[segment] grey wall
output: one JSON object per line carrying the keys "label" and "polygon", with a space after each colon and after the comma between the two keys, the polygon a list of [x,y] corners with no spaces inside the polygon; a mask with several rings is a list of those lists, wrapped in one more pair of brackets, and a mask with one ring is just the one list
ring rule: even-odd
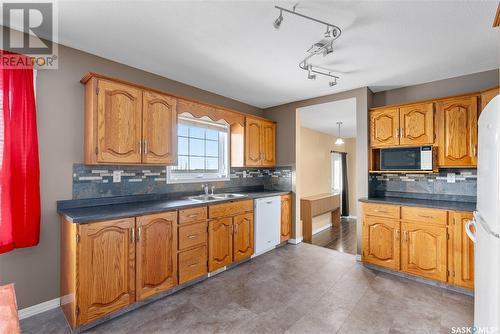
{"label": "grey wall", "polygon": [[0,255],[0,284],[15,283],[19,309],[59,297],[59,221],[56,212],[56,200],[72,198],[72,177],[73,163],[83,161],[83,99],[84,88],[78,81],[88,70],[120,78],[162,90],[235,109],[244,112],[259,115],[263,113],[260,109],[177,82],[64,46],[59,46],[59,69],[39,71],[37,77],[37,103],[42,213],[40,243],[35,247],[19,249]]}
{"label": "grey wall", "polygon": [[[466,75],[442,80],[416,85],[374,93],[372,107],[377,107],[387,105],[403,103],[421,100],[437,98],[468,93],[481,91],[499,85],[499,69]],[[370,87],[375,90],[378,87]]]}

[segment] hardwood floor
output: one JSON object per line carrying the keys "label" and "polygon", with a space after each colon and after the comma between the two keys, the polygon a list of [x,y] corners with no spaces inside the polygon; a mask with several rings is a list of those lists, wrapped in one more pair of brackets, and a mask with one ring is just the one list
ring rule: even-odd
{"label": "hardwood floor", "polygon": [[342,252],[355,255],[356,253],[356,220],[349,218],[341,218],[340,226],[336,227],[330,227],[329,229],[325,230],[313,235],[312,242],[313,245],[324,247]]}

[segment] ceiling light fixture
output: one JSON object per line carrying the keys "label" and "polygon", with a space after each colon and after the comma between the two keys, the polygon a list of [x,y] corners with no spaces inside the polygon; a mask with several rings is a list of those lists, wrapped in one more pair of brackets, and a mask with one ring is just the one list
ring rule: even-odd
{"label": "ceiling light fixture", "polygon": [[335,142],[335,145],[340,146],[338,145],[343,145],[344,143],[344,141],[341,136],[340,132],[340,128],[343,123],[342,122],[338,122],[335,124],[338,124],[338,137]]}
{"label": "ceiling light fixture", "polygon": [[275,29],[279,29],[282,22],[283,21],[282,10],[280,10],[280,14],[278,18],[274,21],[273,25]]}
{"label": "ceiling light fixture", "polygon": [[338,77],[330,70],[320,66],[314,65],[310,62],[311,58],[317,55],[321,55],[326,56],[334,52],[333,43],[341,34],[341,29],[337,26],[297,12],[296,9],[299,3],[296,3],[291,10],[278,6],[274,7],[280,11],[279,17],[274,21],[273,25],[275,29],[279,29],[280,26],[283,20],[283,12],[289,13],[324,25],[326,26],[326,31],[324,34],[324,39],[311,46],[307,52],[310,53],[299,63],[299,67],[307,72],[308,79],[312,80],[316,79],[316,74],[329,77],[329,87],[336,86]]}

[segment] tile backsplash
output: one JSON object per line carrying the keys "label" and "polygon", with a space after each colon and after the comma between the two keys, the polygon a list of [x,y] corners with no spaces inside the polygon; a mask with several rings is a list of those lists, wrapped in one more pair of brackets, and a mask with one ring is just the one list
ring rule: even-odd
{"label": "tile backsplash", "polygon": [[[192,192],[201,191],[201,183],[188,183],[166,184],[166,166],[124,166],[120,165],[104,166],[95,166],[80,164],[73,164],[73,199],[81,199],[132,195]],[[287,166],[271,168],[230,168],[230,180],[226,181],[205,182],[211,186],[215,186],[217,191],[224,189],[251,187],[261,187],[271,190],[291,190],[292,178],[292,168]],[[113,182],[113,171],[121,171],[121,182]]]}
{"label": "tile backsplash", "polygon": [[[410,173],[404,174],[370,174],[369,181],[369,195],[372,197],[400,197],[420,199],[428,199],[458,201],[469,202],[475,202],[477,194],[477,174],[476,169],[464,169],[460,170],[454,169],[441,169],[439,173],[423,174],[414,174]],[[450,178],[455,182],[448,182],[448,174],[450,174]]]}

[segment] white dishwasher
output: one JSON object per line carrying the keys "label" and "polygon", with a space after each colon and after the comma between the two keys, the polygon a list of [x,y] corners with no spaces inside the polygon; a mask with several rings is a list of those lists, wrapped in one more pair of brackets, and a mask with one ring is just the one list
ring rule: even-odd
{"label": "white dishwasher", "polygon": [[281,200],[280,196],[274,196],[272,197],[260,198],[254,200],[254,239],[255,249],[254,256],[257,256],[273,249],[280,243],[280,230],[281,208]]}

